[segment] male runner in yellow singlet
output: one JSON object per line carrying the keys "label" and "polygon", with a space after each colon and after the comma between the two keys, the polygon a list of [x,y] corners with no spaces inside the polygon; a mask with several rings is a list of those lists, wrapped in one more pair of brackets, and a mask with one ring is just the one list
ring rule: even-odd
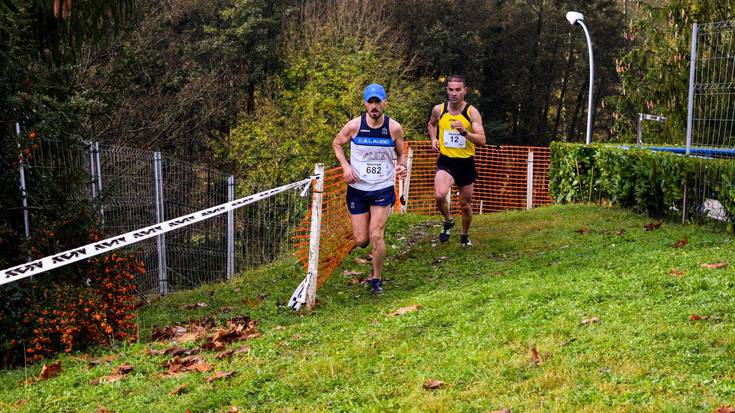
{"label": "male runner in yellow singlet", "polygon": [[462,231],[460,237],[461,246],[472,247],[469,237],[469,230],[472,219],[472,206],[473,184],[477,177],[474,159],[476,146],[485,146],[486,140],[481,116],[476,108],[465,101],[465,97],[468,91],[465,78],[455,75],[448,78],[446,86],[448,101],[434,107],[428,124],[428,133],[431,139],[433,151],[441,152],[437,162],[434,186],[436,204],[444,218],[443,227],[439,237],[441,242],[447,242],[454,222],[450,215],[447,195],[453,183],[459,188],[462,217]]}
{"label": "male runner in yellow singlet", "polygon": [[[342,167],[344,181],[348,184],[346,199],[352,222],[354,238],[358,246],[365,247],[372,243],[372,257],[373,271],[369,280],[373,294],[383,293],[383,286],[381,276],[386,256],[386,249],[384,239],[384,230],[391,208],[395,202],[395,193],[394,184],[396,174],[401,180],[407,176],[406,157],[403,151],[404,132],[400,124],[383,113],[387,104],[385,89],[380,84],[369,84],[364,91],[363,96],[366,111],[359,117],[353,119],[346,124],[335,137],[332,144],[335,154]],[[350,143],[350,158],[348,162],[343,147]]]}

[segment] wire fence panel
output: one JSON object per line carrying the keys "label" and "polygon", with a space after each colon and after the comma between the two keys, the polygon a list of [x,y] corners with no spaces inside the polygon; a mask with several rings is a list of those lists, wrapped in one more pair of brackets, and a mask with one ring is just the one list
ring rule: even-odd
{"label": "wire fence panel", "polygon": [[[154,224],[156,220],[156,205],[154,193],[154,152],[108,145],[100,145],[98,155],[100,168],[99,179],[103,188],[100,194],[97,207],[103,219],[105,231],[112,236]],[[129,252],[135,252],[145,265],[146,273],[137,276],[136,284],[139,291],[146,293],[154,291],[158,288],[158,279],[154,276],[149,276],[158,272],[158,252],[155,239],[148,239],[126,249]]]}
{"label": "wire fence panel", "polygon": [[[218,171],[182,161],[160,157],[160,171],[156,173],[156,153],[129,148],[80,142],[74,145],[62,145],[47,139],[25,157],[26,191],[28,195],[30,222],[33,227],[33,211],[45,207],[53,193],[39,186],[52,180],[55,190],[72,194],[97,214],[106,235],[113,236],[228,202],[228,176]],[[166,291],[174,291],[226,279],[228,275],[228,214],[223,214],[167,234],[161,248],[154,237],[123,249],[137,255],[145,264],[146,272],[137,276],[136,284],[140,293],[145,294],[161,291],[159,275],[165,273]],[[237,272],[273,261],[285,252],[293,249],[294,230],[306,214],[308,200],[293,191],[286,191],[238,209],[231,214],[234,222],[232,271]],[[256,184],[240,185],[233,197],[245,196],[263,189]],[[156,186],[160,185],[160,200],[156,197]],[[157,216],[158,202],[161,206],[162,218]],[[82,178],[74,180],[70,176]]]}
{"label": "wire fence panel", "polygon": [[[693,96],[691,119],[691,148],[706,148],[691,152],[701,158],[693,188],[688,188],[687,193],[695,207],[692,212],[699,222],[705,219],[713,219],[723,221],[731,221],[735,212],[727,209],[723,204],[729,204],[728,194],[721,190],[724,180],[731,180],[732,163],[735,158],[735,21],[726,21],[700,25],[693,30],[696,36],[693,53],[695,57],[694,72],[694,84],[689,86]],[[720,158],[721,161],[708,161]]]}

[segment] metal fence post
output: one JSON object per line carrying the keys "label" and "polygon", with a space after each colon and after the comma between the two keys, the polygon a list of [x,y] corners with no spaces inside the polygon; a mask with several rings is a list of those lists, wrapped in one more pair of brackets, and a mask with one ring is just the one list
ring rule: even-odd
{"label": "metal fence post", "polygon": [[316,163],[314,170],[314,174],[316,178],[312,194],[312,207],[308,269],[308,282],[305,300],[308,309],[314,309],[316,302],[316,295],[318,279],[319,253],[322,216],[322,196],[324,180],[324,164]]}
{"label": "metal fence post", "polygon": [[99,142],[90,142],[89,149],[90,174],[92,178],[91,189],[92,200],[95,201],[95,205],[98,209],[98,211],[102,223],[104,223],[104,209],[98,201],[102,191],[101,178],[101,173],[99,149]]}
{"label": "metal fence post", "polygon": [[695,76],[697,49],[698,23],[694,22],[692,28],[691,50],[690,59],[689,90],[688,103],[687,125],[686,142],[686,155],[689,155],[691,147],[692,141],[693,114],[694,106],[694,92]]}
{"label": "metal fence post", "polygon": [[[234,263],[235,259],[234,254],[235,250],[234,243],[234,239],[235,217],[234,210],[232,210],[227,213],[227,250],[226,277],[228,280],[232,278],[235,271],[235,267]],[[229,176],[227,180],[227,198],[228,202],[234,201],[235,197],[235,176]]]}
{"label": "metal fence post", "polygon": [[[94,162],[96,175],[95,178],[97,186],[97,193],[100,197],[102,193],[101,170],[100,155],[99,143],[94,141]],[[104,223],[104,207],[100,202],[99,209],[100,218],[103,225]]]}
{"label": "metal fence post", "polygon": [[533,151],[528,151],[527,170],[527,179],[526,202],[526,209],[528,210],[532,209],[533,205],[533,179],[534,159],[534,155]]}
{"label": "metal fence post", "polygon": [[[158,223],[165,221],[164,210],[163,187],[162,158],[160,152],[154,152],[154,177],[156,212],[156,218]],[[168,294],[168,288],[166,262],[166,239],[165,234],[157,235],[158,264],[159,286],[159,292],[162,296]]]}
{"label": "metal fence post", "polygon": [[[21,134],[19,122],[16,122],[16,132],[18,136],[18,141],[17,145],[19,150],[19,186],[21,197],[24,225],[24,234],[27,241],[30,239],[30,230],[29,217],[28,202],[27,200],[28,196],[25,179],[25,160],[22,152],[20,152],[20,138]],[[30,263],[31,257],[29,252],[28,260]]]}

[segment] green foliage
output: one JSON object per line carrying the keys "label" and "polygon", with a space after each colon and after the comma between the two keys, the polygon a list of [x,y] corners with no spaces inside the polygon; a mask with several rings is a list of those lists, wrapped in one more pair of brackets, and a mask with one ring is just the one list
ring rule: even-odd
{"label": "green foliage", "polygon": [[[598,144],[591,145],[568,144],[555,142],[551,146],[550,182],[549,187],[551,196],[559,202],[609,201],[613,204],[647,213],[658,217],[669,213],[672,207],[682,208],[684,200],[684,187],[693,192],[696,178],[714,183],[704,198],[717,198],[728,211],[735,211],[735,168],[729,160],[679,156],[669,152],[656,152],[639,148],[626,149]],[[691,203],[699,197],[689,192],[687,208],[692,212],[698,206]]]}
{"label": "green foliage", "polygon": [[704,23],[728,20],[735,16],[734,3],[715,0],[674,0],[664,2],[640,2],[642,9],[638,18],[633,21],[625,36],[632,46],[616,61],[616,69],[620,77],[622,94],[607,98],[607,103],[613,106],[615,122],[612,126],[615,133],[620,135],[619,141],[635,142],[637,112],[664,114],[667,118],[662,131],[646,137],[646,143],[684,144],[685,140],[692,23],[697,22]]}
{"label": "green foliage", "polygon": [[[406,75],[410,70],[401,53],[400,46],[385,32],[367,36],[363,22],[368,21],[379,27],[382,23],[372,10],[363,10],[353,15],[347,6],[341,5],[324,16],[312,16],[308,23],[293,25],[281,46],[285,66],[282,73],[260,86],[255,95],[254,113],[243,112],[229,139],[229,157],[236,160],[239,175],[249,181],[270,185],[304,177],[312,169],[315,162],[323,162],[328,166],[336,162],[331,146],[331,141],[342,126],[350,119],[359,115],[363,108],[362,91],[367,84],[374,82],[382,83],[386,87],[388,95],[387,114],[401,123],[408,137],[415,139],[424,134],[425,123],[433,102],[431,98],[437,85],[425,79],[409,80]],[[340,26],[333,24],[336,19],[340,22]]]}

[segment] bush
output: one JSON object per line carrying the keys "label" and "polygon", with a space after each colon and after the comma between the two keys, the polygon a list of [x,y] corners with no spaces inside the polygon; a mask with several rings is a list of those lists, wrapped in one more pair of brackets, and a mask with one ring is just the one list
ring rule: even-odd
{"label": "bush", "polygon": [[[602,145],[585,145],[554,142],[551,146],[551,163],[549,173],[550,181],[549,188],[551,196],[558,202],[607,201],[615,205],[634,209],[659,218],[675,208],[680,209],[684,201],[684,187],[688,188],[688,211],[694,211],[696,199],[715,198],[729,211],[735,212],[735,166],[731,160],[687,157],[668,152],[656,152],[644,149],[618,147]],[[706,193],[695,194],[697,179],[713,183]]]}
{"label": "bush", "polygon": [[107,345],[120,340],[134,341],[136,337],[136,291],[134,283],[136,274],[144,272],[143,263],[131,255],[114,253],[105,256],[91,259],[87,264],[72,266],[75,270],[62,275],[55,272],[43,274],[32,280],[27,279],[0,287],[0,295],[3,299],[0,309],[0,330],[2,334],[2,357],[0,364],[3,368],[18,365],[24,360],[37,361],[57,353],[83,350],[94,345]]}

